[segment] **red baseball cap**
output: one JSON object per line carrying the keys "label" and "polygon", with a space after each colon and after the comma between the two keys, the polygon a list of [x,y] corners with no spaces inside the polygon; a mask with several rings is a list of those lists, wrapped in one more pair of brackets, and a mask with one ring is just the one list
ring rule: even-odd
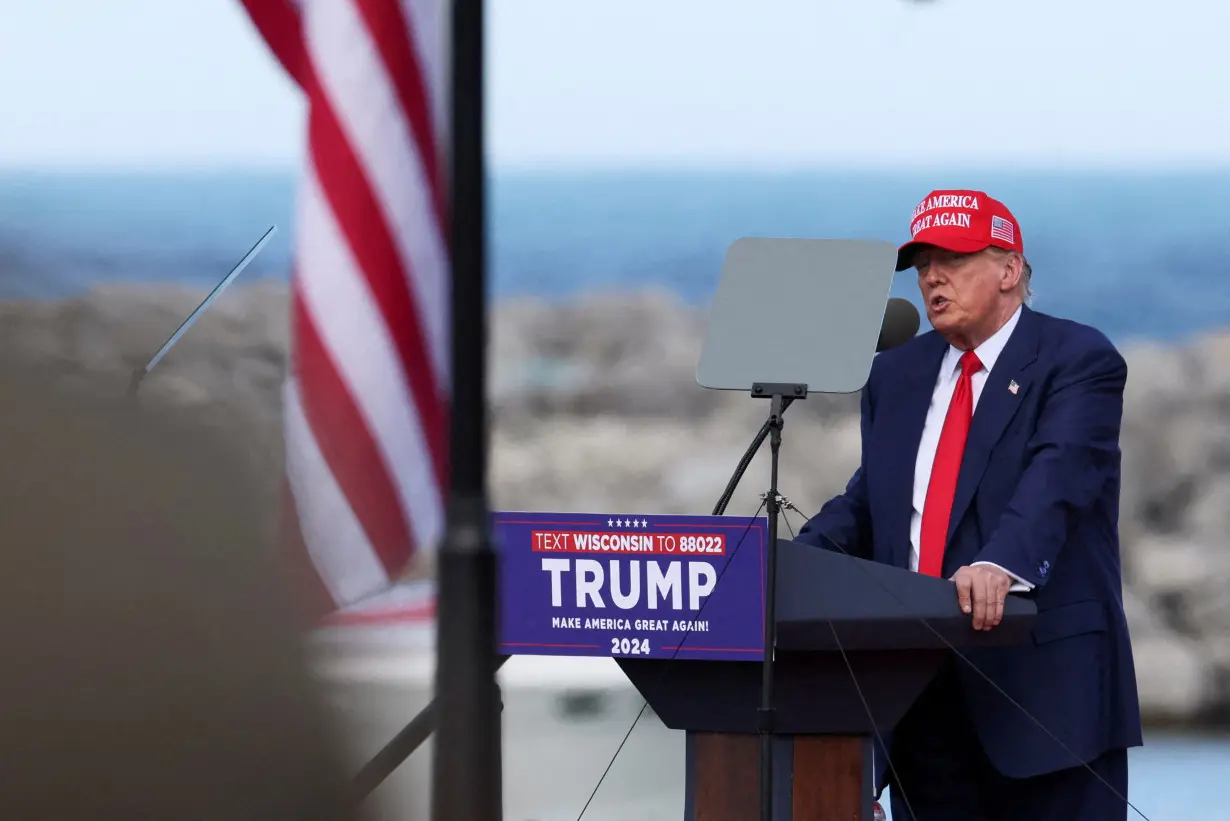
{"label": "red baseball cap", "polygon": [[1023,253],[1023,245],[1019,223],[1004,204],[981,191],[965,190],[934,190],[922,200],[914,210],[911,218],[911,239],[899,248],[896,272],[912,268],[914,255],[922,246],[933,246],[958,253],[973,253],[992,246]]}

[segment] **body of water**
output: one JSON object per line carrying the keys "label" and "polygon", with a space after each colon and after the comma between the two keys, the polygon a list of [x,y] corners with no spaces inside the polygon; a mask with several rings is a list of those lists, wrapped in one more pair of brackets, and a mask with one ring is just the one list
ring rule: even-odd
{"label": "body of water", "polygon": [[[496,174],[491,185],[491,288],[496,298],[523,295],[558,298],[594,291],[665,288],[692,302],[704,302],[715,289],[726,247],[744,235],[905,239],[913,205],[934,187],[978,187],[1005,201],[1020,219],[1040,309],[1095,324],[1118,341],[1134,337],[1169,338],[1230,322],[1230,256],[1227,252],[1227,217],[1230,213],[1230,171],[1186,176],[1038,174],[1012,176],[962,172],[906,175],[839,173],[755,174],[610,172],[562,175]],[[272,223],[282,229],[244,277],[286,277],[293,240],[295,180],[290,173],[148,174],[67,174],[0,172],[0,295],[52,298],[108,280],[190,283],[209,288]],[[894,287],[896,295],[915,296],[914,278],[903,272]]]}

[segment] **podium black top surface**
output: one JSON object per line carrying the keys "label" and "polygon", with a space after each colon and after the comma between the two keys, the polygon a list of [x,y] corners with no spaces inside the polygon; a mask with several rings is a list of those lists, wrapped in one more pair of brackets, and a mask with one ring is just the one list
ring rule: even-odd
{"label": "podium black top surface", "polygon": [[[1031,600],[1009,595],[1002,622],[990,631],[975,631],[971,625],[972,617],[961,612],[953,582],[791,541],[778,540],[777,648],[774,680],[775,732],[786,734],[855,734],[890,730],[955,649],[1010,645],[1028,641],[1037,608]],[[668,728],[698,731],[738,733],[757,732],[762,660],[734,661],[619,657],[618,664]]]}
{"label": "podium black top surface", "polygon": [[1005,603],[1003,622],[988,632],[973,629],[971,616],[961,612],[953,582],[781,538],[777,550],[777,646],[780,651],[822,652],[838,649],[832,633],[835,628],[844,650],[934,649],[975,646],[1003,646],[1027,641],[1037,609],[1033,601],[1010,594]]}

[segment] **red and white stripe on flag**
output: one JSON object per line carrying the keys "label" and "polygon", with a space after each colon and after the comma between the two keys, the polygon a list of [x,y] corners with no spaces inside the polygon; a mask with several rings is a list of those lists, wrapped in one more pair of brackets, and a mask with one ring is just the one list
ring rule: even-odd
{"label": "red and white stripe on flag", "polygon": [[449,268],[447,256],[444,158],[447,0],[242,0],[250,18],[279,62],[301,88],[307,100],[306,156],[298,196],[292,288],[292,361],[284,392],[286,534],[295,560],[318,595],[321,615],[386,591],[417,551],[434,550],[443,532],[447,471],[447,417],[449,382]]}

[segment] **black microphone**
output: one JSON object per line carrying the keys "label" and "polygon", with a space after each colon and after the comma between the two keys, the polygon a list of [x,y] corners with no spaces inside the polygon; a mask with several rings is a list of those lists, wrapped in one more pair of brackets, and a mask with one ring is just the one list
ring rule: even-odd
{"label": "black microphone", "polygon": [[905,344],[917,334],[921,320],[919,312],[910,301],[900,298],[890,298],[887,303],[883,321],[876,347],[877,353]]}

